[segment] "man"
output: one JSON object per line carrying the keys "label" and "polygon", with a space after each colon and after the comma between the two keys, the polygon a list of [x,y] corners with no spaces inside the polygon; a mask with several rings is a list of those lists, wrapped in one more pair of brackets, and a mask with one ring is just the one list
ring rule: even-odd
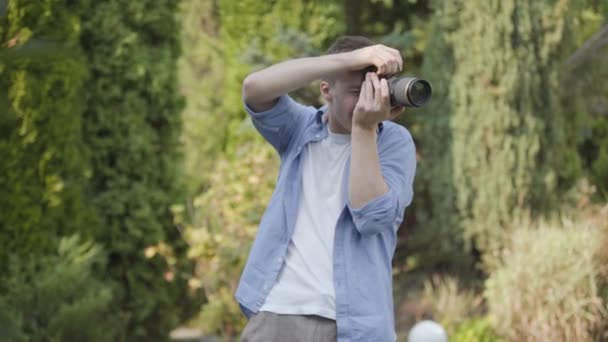
{"label": "man", "polygon": [[[363,37],[345,36],[335,42],[326,55],[285,61],[249,75],[243,83],[243,100],[256,128],[280,155],[281,165],[276,188],[263,217],[235,296],[249,320],[241,339],[250,342],[265,341],[360,341],[371,342],[394,341],[396,337],[394,329],[391,262],[396,244],[396,233],[413,195],[412,187],[415,171],[415,147],[409,132],[404,128],[387,120],[401,112],[402,108],[391,109],[388,84],[382,76],[390,76],[402,70],[403,62],[399,52]],[[287,94],[316,80],[321,80],[320,91],[327,105],[319,110],[296,103]],[[373,66],[377,72],[363,72]]]}

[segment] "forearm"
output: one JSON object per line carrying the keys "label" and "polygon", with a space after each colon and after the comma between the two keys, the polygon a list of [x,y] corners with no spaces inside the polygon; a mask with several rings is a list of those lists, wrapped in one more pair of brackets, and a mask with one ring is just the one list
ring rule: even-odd
{"label": "forearm", "polygon": [[340,53],[336,54],[315,57],[309,57],[290,60],[273,65],[267,68],[251,74],[246,78],[243,84],[243,95],[245,102],[265,102],[273,100],[282,95],[303,87],[314,81],[330,76],[339,72],[349,70],[354,67],[354,61],[347,57],[348,53]]}
{"label": "forearm", "polygon": [[375,127],[371,129],[365,128],[359,128],[353,125],[351,136],[351,159],[349,185],[349,199],[350,205],[354,208],[360,208],[370,201],[384,194],[388,191],[388,187],[384,179],[381,168],[380,163],[377,146],[377,135]]}

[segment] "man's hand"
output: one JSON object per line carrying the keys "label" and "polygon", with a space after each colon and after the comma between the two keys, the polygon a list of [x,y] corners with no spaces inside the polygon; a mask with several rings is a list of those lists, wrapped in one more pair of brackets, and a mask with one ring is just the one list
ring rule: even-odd
{"label": "man's hand", "polygon": [[380,121],[392,119],[403,111],[402,107],[391,108],[390,101],[390,95],[387,81],[383,78],[379,79],[376,73],[368,72],[362,84],[358,102],[353,113],[353,129],[362,129],[369,130],[374,129]]}
{"label": "man's hand", "polygon": [[376,66],[376,75],[381,75],[390,76],[399,72],[403,69],[403,60],[399,51],[395,49],[379,44],[355,50],[351,52],[350,61],[352,61],[351,70],[361,70],[370,66]]}

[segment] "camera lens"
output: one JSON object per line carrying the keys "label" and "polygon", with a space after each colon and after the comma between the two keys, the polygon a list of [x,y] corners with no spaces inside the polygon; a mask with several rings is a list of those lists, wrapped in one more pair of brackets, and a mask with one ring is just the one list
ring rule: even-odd
{"label": "camera lens", "polygon": [[388,80],[389,88],[391,99],[391,106],[415,107],[419,107],[425,104],[431,98],[431,86],[428,81],[412,77],[406,77],[392,78]]}
{"label": "camera lens", "polygon": [[421,106],[428,101],[431,95],[431,86],[427,81],[423,80],[417,80],[408,88],[408,97],[410,101],[413,105],[417,107]]}

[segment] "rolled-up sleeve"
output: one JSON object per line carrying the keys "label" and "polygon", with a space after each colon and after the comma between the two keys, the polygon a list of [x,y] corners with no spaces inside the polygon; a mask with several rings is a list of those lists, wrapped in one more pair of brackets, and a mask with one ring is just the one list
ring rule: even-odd
{"label": "rolled-up sleeve", "polygon": [[271,109],[261,112],[256,112],[244,102],[245,109],[250,116],[255,127],[262,136],[279,152],[284,151],[287,147],[291,138],[299,125],[304,118],[308,108],[300,104],[287,95],[282,95]]}
{"label": "rolled-up sleeve", "polygon": [[354,208],[348,203],[349,209],[355,226],[362,235],[371,235],[386,232],[396,232],[403,219],[405,209],[411,202],[413,198],[413,183],[416,170],[416,152],[414,143],[408,131],[401,126],[394,126],[385,132],[386,136],[379,143],[379,154],[382,172],[388,187],[387,192],[373,199],[360,208]]}

